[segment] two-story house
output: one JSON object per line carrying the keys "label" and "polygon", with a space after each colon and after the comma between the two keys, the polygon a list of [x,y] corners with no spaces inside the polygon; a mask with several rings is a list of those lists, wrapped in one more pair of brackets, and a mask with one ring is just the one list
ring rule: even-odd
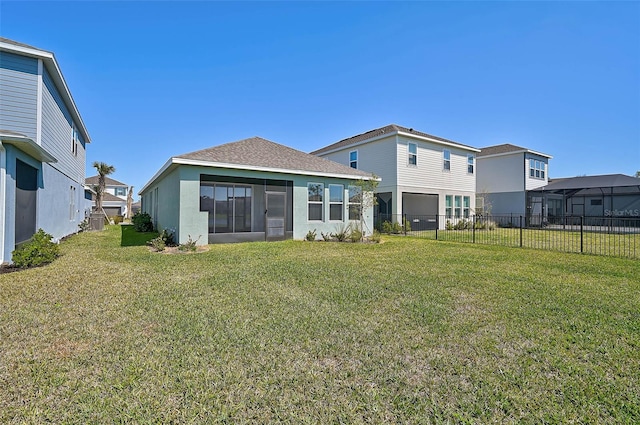
{"label": "two-story house", "polygon": [[553,156],[510,144],[502,144],[483,148],[477,156],[477,184],[478,204],[483,213],[497,216],[502,215],[525,216],[539,216],[541,212],[541,204],[537,202],[530,203],[529,209],[527,203],[527,192],[548,185],[548,165]]}
{"label": "two-story house", "polygon": [[0,37],[0,263],[10,262],[15,246],[30,239],[37,229],[41,228],[58,239],[78,231],[78,225],[84,220],[85,194],[84,180],[85,168],[85,146],[91,140],[53,53]]}
{"label": "two-story house", "polygon": [[[473,215],[475,207],[476,179],[476,154],[480,151],[470,146],[405,127],[391,124],[337,142],[310,153],[330,160],[373,173],[382,179],[376,191],[378,201],[376,216],[377,221],[387,220],[400,221],[404,218],[410,221],[413,229],[437,228],[437,215],[446,219],[467,218]],[[439,220],[441,227],[445,225],[445,220]]]}
{"label": "two-story house", "polygon": [[[106,176],[105,177],[105,192],[103,195],[103,209],[108,217],[119,216],[127,216],[127,209],[128,185]],[[97,175],[86,178],[86,185],[92,188],[99,185],[99,176]],[[92,205],[95,207],[95,198]]]}

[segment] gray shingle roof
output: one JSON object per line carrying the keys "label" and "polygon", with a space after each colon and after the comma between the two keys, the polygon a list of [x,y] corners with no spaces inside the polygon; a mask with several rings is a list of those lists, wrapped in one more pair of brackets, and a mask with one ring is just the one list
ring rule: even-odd
{"label": "gray shingle roof", "polygon": [[372,130],[366,132],[337,142],[312,152],[311,154],[316,155],[342,148],[380,136],[387,134],[394,134],[398,132],[401,132],[413,134],[417,136],[426,137],[431,139],[449,144],[453,144],[465,148],[475,149],[476,148],[447,139],[432,135],[409,128],[393,124],[392,124]]}
{"label": "gray shingle roof", "polygon": [[[128,185],[124,183],[118,181],[107,176],[105,176],[105,182],[106,186],[123,186],[128,187]],[[97,176],[92,176],[85,179],[85,184],[88,185],[98,185],[98,182],[99,176],[95,175]]]}
{"label": "gray shingle roof", "polygon": [[506,154],[514,152],[527,152],[536,153],[546,157],[551,158],[551,156],[540,152],[536,152],[526,148],[511,144],[502,144],[486,147],[481,148],[481,151],[476,156],[480,157],[492,155]]}
{"label": "gray shingle roof", "polygon": [[601,188],[622,187],[633,186],[640,187],[640,179],[622,174],[611,174],[609,175],[580,176],[569,178],[559,178],[555,179],[546,186],[536,189],[538,191],[542,191],[567,190],[589,188]]}
{"label": "gray shingle roof", "polygon": [[284,172],[298,171],[307,174],[335,174],[352,176],[356,178],[362,177],[371,178],[372,174],[359,170],[282,145],[259,137],[254,137],[176,156],[177,158],[223,164],[233,164],[241,167],[256,167],[280,170]]}

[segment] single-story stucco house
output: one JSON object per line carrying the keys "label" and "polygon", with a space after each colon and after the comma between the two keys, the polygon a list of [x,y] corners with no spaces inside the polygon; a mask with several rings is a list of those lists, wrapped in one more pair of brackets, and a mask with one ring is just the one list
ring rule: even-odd
{"label": "single-story stucco house", "polygon": [[[254,137],[170,158],[141,190],[142,211],[151,215],[154,225],[158,230],[173,229],[177,243],[198,239],[198,244],[293,239],[303,240],[309,231],[331,233],[360,220],[361,205],[355,203],[357,192],[356,181],[377,179],[372,174],[290,148],[259,137]],[[365,234],[371,234],[373,227],[373,207],[362,210]]]}

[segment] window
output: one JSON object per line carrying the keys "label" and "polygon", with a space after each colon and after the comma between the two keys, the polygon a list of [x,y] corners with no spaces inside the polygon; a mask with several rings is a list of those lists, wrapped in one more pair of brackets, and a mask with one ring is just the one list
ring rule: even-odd
{"label": "window", "polygon": [[417,145],[414,143],[409,143],[408,146],[408,164],[412,166],[417,166]]}
{"label": "window", "polygon": [[348,186],[349,194],[349,202],[348,206],[349,210],[349,220],[361,220],[362,204],[362,195],[361,188],[357,186]]}
{"label": "window", "polygon": [[454,211],[455,217],[456,218],[461,218],[462,208],[461,209],[462,200],[462,196],[455,195],[457,196],[454,197],[455,205]]}
{"label": "window", "polygon": [[208,227],[208,233],[226,233],[249,232],[252,230],[252,216],[251,212],[252,196],[252,187],[249,186],[225,183],[201,182],[200,189],[200,211],[209,212]]}
{"label": "window", "polygon": [[324,205],[323,207],[324,184],[320,183],[308,183],[308,221],[323,221],[323,213]]}
{"label": "window", "polygon": [[469,174],[473,174],[474,172],[474,155],[472,154],[468,154],[467,157],[467,167],[468,167],[467,171]]}
{"label": "window", "polygon": [[74,156],[77,156],[78,152],[78,141],[79,143],[78,132],[76,127],[73,123],[72,126],[72,149],[71,151]]}
{"label": "window", "polygon": [[450,170],[451,166],[450,155],[450,150],[446,149],[444,149],[443,152],[443,169],[446,170]]}
{"label": "window", "polygon": [[332,221],[343,221],[344,201],[344,185],[329,185],[329,193],[330,197],[329,202],[330,215],[329,219]]}
{"label": "window", "polygon": [[530,159],[529,161],[530,173],[530,177],[543,179],[545,178],[546,164],[545,162],[538,160]]}
{"label": "window", "polygon": [[357,169],[358,167],[358,151],[351,151],[349,154],[349,164],[351,168]]}
{"label": "window", "polygon": [[470,216],[470,197],[468,196],[464,196],[463,199],[463,217],[465,218],[469,218]]}
{"label": "window", "polygon": [[593,199],[591,200],[590,201],[590,205],[593,206],[601,206],[603,204],[602,199]]}
{"label": "window", "polygon": [[70,212],[69,219],[73,222],[76,218],[76,188],[72,186],[70,186]]}
{"label": "window", "polygon": [[452,195],[446,195],[445,198],[445,214],[446,218],[452,218],[452,212],[453,202]]}
{"label": "window", "polygon": [[125,196],[127,195],[126,191],[128,190],[124,187],[116,187],[115,190],[115,196]]}

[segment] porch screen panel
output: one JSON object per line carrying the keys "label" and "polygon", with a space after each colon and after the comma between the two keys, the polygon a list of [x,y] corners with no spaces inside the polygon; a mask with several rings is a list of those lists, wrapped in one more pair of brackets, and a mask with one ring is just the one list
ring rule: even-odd
{"label": "porch screen panel", "polygon": [[232,232],[232,223],[231,218],[233,207],[229,199],[229,195],[231,195],[231,200],[233,195],[232,187],[225,185],[216,185],[214,193],[214,212],[215,216],[214,223],[214,233],[228,233]]}

